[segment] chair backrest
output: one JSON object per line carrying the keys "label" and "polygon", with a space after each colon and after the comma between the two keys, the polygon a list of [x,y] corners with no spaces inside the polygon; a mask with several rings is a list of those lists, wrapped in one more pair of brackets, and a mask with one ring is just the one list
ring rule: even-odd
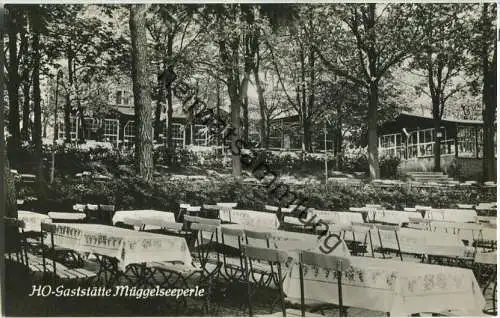
{"label": "chair backrest", "polygon": [[231,208],[235,208],[237,207],[237,203],[225,202],[219,202],[215,204],[220,207]]}
{"label": "chair backrest", "polygon": [[349,258],[339,256],[331,255],[324,254],[310,251],[301,251],[300,256],[300,263],[306,265],[317,266],[322,268],[332,270],[343,271],[350,267],[351,265]]}
{"label": "chair backrest", "polygon": [[246,239],[247,238],[252,238],[256,239],[269,240],[272,236],[270,232],[264,231],[258,231],[245,229],[244,231]]}
{"label": "chair backrest", "polygon": [[162,222],[161,225],[161,227],[167,230],[180,231],[182,230],[184,225],[183,223],[171,222]]}
{"label": "chair backrest", "polygon": [[201,210],[201,206],[188,206],[186,209],[187,212],[200,212]]}
{"label": "chair backrest", "polygon": [[277,249],[267,248],[256,247],[247,245],[242,245],[242,249],[245,256],[253,260],[265,261],[275,263],[285,263],[288,259],[288,254],[286,251]]}
{"label": "chair backrest", "polygon": [[219,207],[215,205],[211,205],[203,204],[201,214],[203,217],[215,219],[219,219],[219,213],[220,207]]}
{"label": "chair backrest", "polygon": [[98,211],[99,207],[99,205],[97,204],[87,204],[86,206],[88,210],[93,211]]}
{"label": "chair backrest", "polygon": [[221,221],[218,219],[213,219],[201,217],[198,217],[198,223],[206,224],[210,225],[219,226],[221,225]]}
{"label": "chair backrest", "polygon": [[5,246],[5,253],[16,253],[22,251],[25,246],[24,238],[22,234],[25,227],[24,221],[14,218],[4,217],[5,227],[5,235],[4,239],[6,243]]}
{"label": "chair backrest", "polygon": [[99,205],[99,209],[102,211],[110,212],[114,212],[115,210],[115,205],[101,205],[103,204]]}
{"label": "chair backrest", "polygon": [[190,227],[190,229],[196,231],[200,231],[212,233],[217,233],[218,227],[217,225],[201,223],[192,223]]}
{"label": "chair backrest", "polygon": [[73,211],[81,212],[85,212],[86,206],[85,204],[80,204],[76,203],[78,204],[73,205]]}
{"label": "chair backrest", "polygon": [[186,215],[184,217],[184,222],[193,223],[200,223],[200,217],[196,216]]}
{"label": "chair backrest", "polygon": [[237,229],[233,228],[221,227],[221,233],[224,235],[229,235],[233,236],[244,237],[245,234],[243,229]]}
{"label": "chair backrest", "polygon": [[398,231],[400,230],[400,226],[395,225],[391,225],[379,224],[375,223],[374,225],[378,230],[387,231]]}
{"label": "chair backrest", "polygon": [[266,205],[264,206],[265,210],[273,212],[275,212],[279,210],[279,207],[268,205]]}

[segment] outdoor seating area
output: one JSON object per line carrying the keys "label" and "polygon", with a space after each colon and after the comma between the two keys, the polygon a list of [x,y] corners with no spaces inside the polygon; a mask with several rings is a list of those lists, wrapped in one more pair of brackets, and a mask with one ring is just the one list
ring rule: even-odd
{"label": "outdoor seating area", "polygon": [[[306,218],[296,218],[298,207],[265,206],[267,211],[238,210],[238,202],[201,205],[179,204],[179,211],[136,210],[116,211],[96,222],[94,212],[113,211],[112,207],[89,204],[74,204],[74,212],[50,212],[46,214],[19,210],[17,220],[9,218],[7,224],[15,232],[13,249],[6,254],[7,261],[24,267],[32,283],[111,287],[121,285],[145,288],[205,288],[206,294],[198,299],[183,297],[181,303],[162,304],[160,314],[182,315],[195,306],[199,315],[227,315],[227,308],[236,308],[244,315],[269,314],[298,316],[311,315],[363,315],[362,312],[402,316],[427,313],[466,315],[496,315],[496,224],[479,222],[477,214],[484,206],[477,211],[470,204],[463,209],[436,209],[419,205],[402,211],[387,210],[379,205],[369,205],[349,211],[331,211],[308,209]],[[233,296],[230,301],[222,297],[229,293]],[[325,254],[324,246],[335,247]],[[270,308],[261,308],[271,300]]]}

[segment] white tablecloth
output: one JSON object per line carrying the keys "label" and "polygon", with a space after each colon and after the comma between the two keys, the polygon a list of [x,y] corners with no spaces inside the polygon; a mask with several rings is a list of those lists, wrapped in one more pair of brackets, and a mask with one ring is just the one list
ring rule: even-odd
{"label": "white tablecloth", "polygon": [[71,249],[80,252],[86,252],[98,254],[116,258],[119,262],[120,268],[124,269],[128,264],[161,261],[180,261],[186,264],[191,264],[192,260],[185,238],[136,231],[98,224],[86,224],[58,223],[54,237],[56,245],[62,247]]}
{"label": "white tablecloth", "polygon": [[469,222],[476,222],[477,218],[477,211],[470,209],[433,209],[425,212],[425,219],[430,219],[447,221],[462,222],[462,223]]}
{"label": "white tablecloth", "polygon": [[140,224],[156,226],[160,226],[162,222],[167,222],[171,223],[175,222],[175,217],[174,213],[154,210],[129,210],[125,211],[116,211],[112,219],[113,224],[120,222],[130,225],[134,225],[136,226]]}
{"label": "white tablecloth", "polygon": [[248,210],[232,209],[221,209],[219,212],[219,218],[223,221],[259,228],[277,229],[279,226],[279,221],[274,213],[269,213],[257,211]]}
{"label": "white tablecloth", "polygon": [[423,215],[419,212],[398,211],[394,210],[380,210],[378,211],[372,211],[368,213],[368,219],[372,221],[382,222],[385,223],[401,225],[401,224],[410,222],[409,218],[417,218],[421,219]]}
{"label": "white tablecloth", "polygon": [[47,215],[39,213],[37,213],[29,211],[18,210],[18,219],[24,221],[25,225],[25,231],[29,231],[40,232],[41,230],[41,223],[43,222],[50,223],[51,221],[50,217]]}
{"label": "white tablecloth", "polygon": [[487,227],[479,223],[464,223],[447,221],[443,221],[433,220],[430,224],[431,231],[438,232],[442,232],[452,234],[458,236],[462,240],[467,240],[471,243],[476,240],[480,240],[495,241],[497,240],[495,228]]}
{"label": "white tablecloth", "polygon": [[351,225],[353,221],[354,222],[360,222],[360,223],[364,222],[363,218],[361,213],[353,212],[341,212],[333,211],[315,210],[310,214],[316,215],[315,222],[321,220],[328,224],[347,225]]}
{"label": "white tablecloth", "polygon": [[[446,233],[420,230],[405,228],[400,228],[398,232],[398,237],[402,252],[418,254],[423,254],[439,256],[451,256],[466,257],[468,250],[460,238],[454,235]],[[396,234],[392,231],[380,230],[380,235],[383,247],[386,248],[397,249]],[[372,240],[374,247],[379,247],[380,245],[376,230],[372,232]]]}
{"label": "white tablecloth", "polygon": [[70,212],[48,212],[48,216],[52,219],[57,220],[82,220],[86,218],[86,214],[84,213]]}
{"label": "white tablecloth", "polygon": [[[472,271],[468,269],[379,259],[352,256],[348,258],[352,264],[342,276],[344,306],[363,308],[385,312],[389,312],[393,316],[406,316],[412,313],[425,312],[442,312],[448,310],[452,310],[479,315],[486,303]],[[338,298],[337,281],[332,272],[328,273],[321,269],[305,267],[304,273],[305,285],[304,289],[306,300],[338,304]],[[284,290],[287,297],[296,302],[300,302],[300,285],[298,265],[293,263],[284,281]]]}
{"label": "white tablecloth", "polygon": [[[327,242],[325,242],[326,237],[321,237],[316,235],[278,230],[263,230],[271,234],[270,243],[270,247],[289,251],[304,250],[312,250],[320,252],[320,246],[323,246],[323,250],[329,250],[329,247],[334,246],[337,241],[334,237],[329,238]],[[256,231],[264,231],[260,228],[250,227],[238,224],[222,224],[221,227],[233,229],[246,229]],[[347,245],[343,241],[332,253],[332,255],[350,255]],[[224,244],[238,249],[238,241],[237,237],[225,234],[224,237]],[[249,238],[247,243],[250,245],[260,247],[267,247],[265,240]],[[204,233],[205,238],[211,237],[208,233]],[[219,231],[219,236],[221,239],[221,234]],[[246,244],[245,239],[242,243]]]}

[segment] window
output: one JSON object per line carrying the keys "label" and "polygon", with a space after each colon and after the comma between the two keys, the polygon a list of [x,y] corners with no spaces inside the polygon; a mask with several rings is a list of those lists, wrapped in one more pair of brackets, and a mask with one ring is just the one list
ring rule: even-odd
{"label": "window", "polygon": [[203,125],[194,125],[193,128],[193,137],[192,135],[193,144],[199,146],[206,146],[207,144],[207,126]]}
{"label": "window", "polygon": [[119,120],[115,119],[105,119],[104,122],[104,137],[105,141],[117,144],[118,142],[119,124]]}
{"label": "window", "polygon": [[[172,141],[175,145],[177,147],[183,147],[185,143],[184,141],[185,133],[184,129],[184,125],[179,123],[172,123]],[[165,125],[164,132],[164,137],[166,141],[167,131],[167,125]]]}
{"label": "window", "polygon": [[404,146],[402,142],[402,135],[399,133],[393,134],[384,135],[379,138],[380,148],[380,155],[388,157],[400,157],[404,155]]}
{"label": "window", "polygon": [[97,140],[97,136],[96,134],[99,128],[99,120],[96,118],[86,117],[84,118],[85,124],[85,138],[91,140]]}
{"label": "window", "polygon": [[115,94],[115,101],[116,105],[125,106],[130,106],[131,102],[130,94],[127,92],[123,90],[117,90]]}
{"label": "window", "polygon": [[[70,117],[70,131],[71,141],[73,141],[77,140],[78,134],[79,125],[79,121],[77,117]],[[65,129],[64,122],[59,123],[58,138],[64,140],[65,138]]]}
{"label": "window", "polygon": [[125,124],[124,129],[124,143],[127,145],[133,144],[134,143],[135,135],[135,125],[134,121],[130,120]]}

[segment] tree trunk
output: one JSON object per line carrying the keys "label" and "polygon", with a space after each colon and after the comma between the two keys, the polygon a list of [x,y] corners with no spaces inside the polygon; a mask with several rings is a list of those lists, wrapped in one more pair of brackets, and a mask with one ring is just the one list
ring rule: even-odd
{"label": "tree trunk", "polygon": [[232,131],[231,142],[232,164],[232,172],[233,176],[238,178],[241,177],[241,172],[242,170],[240,149],[237,142],[241,139],[241,126],[240,122],[241,100],[237,97],[239,97],[237,93],[231,100],[231,115]]}
{"label": "tree trunk", "polygon": [[29,140],[30,128],[29,130],[30,122],[30,92],[31,82],[32,78],[29,75],[29,70],[26,69],[24,72],[22,81],[23,105],[22,117],[23,127],[21,133],[23,140]]}
{"label": "tree trunk", "polygon": [[245,92],[244,95],[242,104],[243,112],[243,130],[242,139],[246,142],[248,142],[249,138],[249,118],[248,103],[248,99],[247,92]]}
{"label": "tree trunk", "polygon": [[368,116],[367,120],[368,124],[368,159],[370,178],[371,180],[380,178],[380,171],[378,153],[377,119],[378,95],[378,83],[372,81],[370,84],[368,98]]}
{"label": "tree trunk", "polygon": [[[268,146],[268,134],[267,136],[268,127],[267,129],[268,124],[266,116],[266,102],[264,96],[264,90],[261,83],[257,67],[255,67],[253,71],[254,78],[255,80],[255,84],[258,96],[259,104],[259,110],[261,119],[260,124],[261,147],[267,150]],[[257,53],[257,59],[259,59],[259,55]],[[260,64],[257,61],[256,65]]]}
{"label": "tree trunk", "polygon": [[139,175],[145,180],[149,182],[153,180],[153,126],[152,109],[148,73],[147,39],[146,20],[146,13],[149,5],[144,4],[135,4],[130,6],[130,16],[129,25],[131,34],[132,50],[132,75],[134,99],[136,122],[136,142],[135,151],[136,169]]}
{"label": "tree trunk", "polygon": [[[172,81],[168,81],[166,88],[167,116],[166,120],[167,122],[167,133],[166,140],[168,149],[173,150],[173,144],[172,140],[173,130],[173,98],[172,85]],[[174,73],[174,65],[172,64],[173,52],[174,33],[171,33],[167,39],[167,57],[169,61],[168,64],[167,71],[170,78]]]}
{"label": "tree trunk", "polygon": [[488,3],[483,4],[482,18],[483,22],[482,37],[483,37],[482,60],[483,85],[482,100],[484,106],[483,113],[483,181],[496,181],[495,167],[496,167],[494,138],[495,132],[496,106],[497,77],[496,76],[497,52],[496,40],[493,50],[493,60],[490,62],[488,57],[490,52],[488,51],[491,25],[488,16]]}
{"label": "tree trunk", "polygon": [[84,110],[79,97],[77,97],[77,102],[79,115],[80,121],[79,132],[78,130],[79,135],[78,138],[80,143],[85,143],[86,138],[85,136],[86,126],[84,118],[85,117]]}
{"label": "tree trunk", "polygon": [[156,97],[157,101],[155,110],[154,127],[155,127],[154,132],[154,140],[160,141],[159,136],[163,133],[161,125],[161,114],[162,110],[165,100],[165,68],[159,68],[158,73],[159,74],[157,82],[157,93]]}
{"label": "tree trunk", "polygon": [[434,146],[434,166],[433,171],[436,172],[441,172],[441,137],[438,137],[437,134],[440,131],[441,121],[440,119],[434,119],[434,132],[435,136],[434,143],[433,148]]}
{"label": "tree trunk", "polygon": [[[220,84],[219,79],[216,79],[216,115],[217,120],[220,120],[221,119],[220,115],[221,99],[220,88]],[[218,132],[216,132],[216,142],[217,146],[221,145],[221,134]],[[224,145],[222,145],[222,148],[224,148]]]}
{"label": "tree trunk", "polygon": [[[11,7],[8,13],[8,42],[9,58],[8,73],[9,79],[7,84],[9,103],[9,131],[11,135],[10,148],[16,152],[20,149],[21,141],[20,127],[19,100],[18,89],[20,84],[18,71],[19,67],[19,64],[17,48],[17,36],[16,9]],[[12,154],[15,159],[15,154]]]}
{"label": "tree trunk", "polygon": [[45,181],[43,168],[42,145],[42,128],[41,117],[42,113],[41,108],[40,75],[40,69],[41,51],[40,44],[39,21],[40,17],[35,15],[34,17],[33,40],[32,45],[34,57],[33,60],[33,91],[34,113],[33,140],[35,148],[36,167],[37,177],[38,191],[41,202],[45,199]]}
{"label": "tree trunk", "polygon": [[64,127],[65,143],[71,143],[71,91],[73,88],[73,64],[72,53],[68,52],[67,56],[68,62],[68,79],[66,97],[66,103],[64,109]]}
{"label": "tree trunk", "polygon": [[[5,203],[5,211],[3,215],[9,217],[17,219],[17,208],[16,191],[15,186],[14,179],[10,171],[10,167],[8,157],[7,149],[4,136],[4,130],[2,124],[2,130],[0,133],[1,138],[0,155],[0,169],[4,169],[1,182],[2,184],[2,189],[5,189],[5,191],[0,191],[1,195],[1,201]],[[0,101],[4,101],[4,77],[0,75]],[[4,45],[3,41],[0,41],[0,52],[4,52]],[[0,65],[5,65],[5,61],[3,56],[4,55],[0,56],[1,61]],[[0,115],[0,120],[5,123],[3,110]],[[3,32],[0,32],[0,34],[3,39]]]}

